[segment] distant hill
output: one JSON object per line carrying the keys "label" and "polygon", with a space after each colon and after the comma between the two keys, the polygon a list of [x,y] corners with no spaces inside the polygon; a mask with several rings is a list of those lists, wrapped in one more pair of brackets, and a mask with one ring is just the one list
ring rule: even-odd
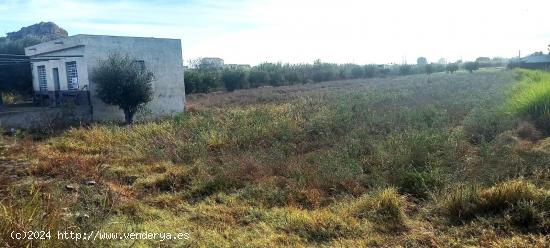
{"label": "distant hill", "polygon": [[[10,55],[25,55],[24,48],[30,46],[43,42],[61,38],[68,37],[68,32],[52,22],[41,22],[21,29],[19,31],[7,33],[7,37],[0,37],[0,92],[15,92],[19,94],[26,95],[32,94],[32,81],[30,68],[30,64],[19,61]],[[0,94],[0,103],[2,102]]]}
{"label": "distant hill", "polygon": [[22,28],[18,31],[12,32],[7,33],[7,37],[0,37],[0,54],[24,54],[24,47],[32,46],[39,43],[57,39],[62,38],[68,37],[68,32],[64,29],[52,22],[42,22]]}
{"label": "distant hill", "polygon": [[7,33],[7,39],[12,40],[20,40],[28,38],[36,39],[42,41],[47,41],[62,38],[68,37],[68,32],[64,29],[52,22],[40,22],[40,23],[21,28],[19,31]]}

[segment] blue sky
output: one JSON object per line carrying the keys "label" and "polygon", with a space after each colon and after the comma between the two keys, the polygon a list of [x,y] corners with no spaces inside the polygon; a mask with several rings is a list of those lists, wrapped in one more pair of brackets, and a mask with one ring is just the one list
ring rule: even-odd
{"label": "blue sky", "polygon": [[545,51],[550,43],[550,19],[548,15],[550,1],[540,0],[506,1],[486,1],[464,0],[460,1],[432,0],[409,1],[403,0],[366,1],[352,0],[327,1],[319,0],[282,0],[178,1],[150,0],[146,1],[66,0],[0,0],[0,32],[5,33],[42,21],[52,21],[64,28],[72,35],[80,33],[175,38],[182,39],[184,59],[215,56],[225,59],[226,63],[239,63],[256,64],[266,61],[274,62],[309,63],[316,59],[329,62],[346,63],[399,63],[406,61],[413,64],[418,56],[426,56],[430,62],[443,58],[453,61],[461,58],[465,60],[474,59],[479,56],[517,56],[518,50],[525,54],[537,51]]}

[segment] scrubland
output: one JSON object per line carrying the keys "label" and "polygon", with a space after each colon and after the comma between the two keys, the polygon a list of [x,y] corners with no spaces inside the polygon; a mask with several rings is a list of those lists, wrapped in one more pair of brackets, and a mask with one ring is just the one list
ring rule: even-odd
{"label": "scrubland", "polygon": [[[437,74],[326,82],[189,96],[187,113],[165,120],[128,126],[101,124],[71,129],[45,138],[23,133],[2,138],[0,163],[13,169],[19,176],[2,178],[0,218],[0,244],[9,247],[104,247],[465,247],[548,247],[550,228],[550,141],[548,134],[550,95],[549,73],[520,70],[516,71],[482,71],[474,73]],[[16,240],[9,238],[12,230],[58,230],[118,232],[189,232],[190,238],[183,241],[164,240],[81,241],[59,240]]]}

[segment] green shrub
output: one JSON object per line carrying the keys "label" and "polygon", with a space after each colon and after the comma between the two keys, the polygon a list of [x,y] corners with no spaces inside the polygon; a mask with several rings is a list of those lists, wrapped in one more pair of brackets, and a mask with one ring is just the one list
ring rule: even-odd
{"label": "green shrub", "polygon": [[411,65],[405,64],[399,66],[399,75],[407,75],[412,74],[413,70]]}
{"label": "green shrub", "polygon": [[430,64],[425,64],[425,73],[427,74],[431,74],[435,71],[434,64],[432,63]]}
{"label": "green shrub", "polygon": [[473,71],[475,71],[479,69],[479,63],[477,62],[466,62],[465,64],[464,62],[463,68],[471,73],[473,73]]}
{"label": "green shrub", "polygon": [[400,192],[408,194],[421,199],[425,199],[430,196],[430,192],[437,188],[442,186],[443,182],[439,174],[431,170],[419,171],[413,169],[413,171],[408,171],[403,173],[399,181],[399,188]]}
{"label": "green shrub", "polygon": [[401,156],[402,162],[398,160],[405,168],[409,167],[423,169],[431,164],[436,162],[437,158],[447,142],[446,138],[443,134],[432,129],[419,131],[414,130],[406,131],[402,137],[403,147],[399,149],[405,149],[404,154]]}
{"label": "green shrub", "polygon": [[459,67],[457,63],[450,63],[445,66],[445,69],[447,73],[451,73],[451,74],[455,72],[459,69]]}
{"label": "green shrub", "polygon": [[426,128],[439,127],[446,123],[449,118],[446,112],[440,109],[439,109],[432,105],[428,105],[428,106],[413,110],[407,112],[407,114],[409,125],[413,125],[419,128]]}
{"label": "green shrub", "polygon": [[249,79],[250,85],[252,87],[258,87],[264,85],[268,85],[270,81],[269,75],[267,72],[260,70],[254,70],[250,71]]}
{"label": "green shrub", "polygon": [[515,124],[515,119],[510,116],[504,111],[497,108],[481,107],[473,109],[463,121],[464,129],[464,133],[467,139],[476,144],[493,141],[497,135],[507,130],[512,129]]}
{"label": "green shrub", "polygon": [[239,69],[235,70],[227,69],[223,71],[222,78],[225,88],[229,91],[233,91],[237,89],[241,89],[248,88],[248,75],[247,71]]}

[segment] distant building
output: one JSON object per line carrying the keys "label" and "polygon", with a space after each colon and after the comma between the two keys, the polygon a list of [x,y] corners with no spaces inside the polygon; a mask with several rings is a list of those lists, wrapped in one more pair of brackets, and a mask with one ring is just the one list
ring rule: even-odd
{"label": "distant building", "polygon": [[223,67],[231,69],[250,69],[251,67],[250,65],[246,64],[227,64]]}
{"label": "distant building", "polygon": [[224,66],[224,60],[220,58],[217,58],[213,57],[211,58],[202,58],[200,63],[200,67],[203,69],[210,69],[223,68]]}
{"label": "distant building", "polygon": [[524,68],[533,69],[550,69],[550,54],[543,54],[542,52],[539,52],[535,53],[520,59],[520,67]]}
{"label": "distant building", "polygon": [[476,58],[475,62],[482,63],[491,63],[491,58],[487,57],[479,57],[477,58]]}
{"label": "distant building", "polygon": [[391,64],[378,64],[377,66],[379,69],[386,70],[392,69],[395,65],[393,63]]}
{"label": "distant building", "polygon": [[181,41],[177,39],[170,39],[90,35],[76,35],[43,43],[25,48],[25,53],[31,60],[33,83],[35,98],[40,99],[41,103],[50,106],[56,106],[65,102],[73,102],[81,106],[89,106],[92,120],[111,121],[124,120],[124,114],[117,106],[107,105],[98,98],[96,92],[96,87],[89,74],[97,67],[101,60],[107,59],[110,54],[118,52],[130,55],[136,59],[135,63],[141,68],[146,68],[154,73],[153,88],[153,99],[145,106],[151,113],[152,118],[165,116],[184,111],[185,101],[184,73],[182,56]]}

